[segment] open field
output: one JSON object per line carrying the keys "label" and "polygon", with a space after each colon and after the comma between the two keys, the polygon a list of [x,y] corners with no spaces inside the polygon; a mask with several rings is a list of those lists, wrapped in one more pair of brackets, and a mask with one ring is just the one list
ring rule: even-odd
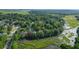
{"label": "open field", "polygon": [[75,16],[71,15],[67,16],[65,16],[64,19],[69,25],[72,29],[73,28],[79,26],[79,22],[76,18]]}
{"label": "open field", "polygon": [[18,47],[19,49],[23,48],[34,49],[32,48],[37,49],[41,48],[39,49],[44,48],[45,48],[49,46],[50,45],[55,45],[59,47],[60,46],[60,42],[61,42],[59,39],[52,37],[48,38],[47,38],[39,40],[32,40],[30,41],[26,40],[22,42],[18,42],[14,41],[12,47],[13,48],[17,49]]}

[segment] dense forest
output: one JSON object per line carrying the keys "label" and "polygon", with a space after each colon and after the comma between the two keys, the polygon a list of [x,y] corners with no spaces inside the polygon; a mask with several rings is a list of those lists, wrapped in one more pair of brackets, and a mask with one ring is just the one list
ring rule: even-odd
{"label": "dense forest", "polygon": [[[78,27],[76,31],[77,35],[75,36],[78,36],[73,38],[75,38],[75,42],[74,46],[71,46],[70,42],[71,43],[73,42],[69,41],[73,39],[69,37],[73,37],[75,32],[71,32],[70,30],[74,30],[74,28],[78,26],[79,17],[77,11],[76,12],[74,11],[66,10],[68,11],[56,10],[32,10],[28,9],[30,10],[0,10],[0,48],[13,48],[11,49],[18,48],[24,48],[22,49],[27,48],[46,48],[47,46],[47,49],[49,45],[53,45],[53,48],[63,48],[67,49],[72,48],[79,48],[79,29]],[[71,27],[66,29],[65,28],[67,27]],[[66,30],[67,33],[63,32]],[[67,26],[68,23],[69,26]],[[66,24],[66,27],[65,26]]]}
{"label": "dense forest", "polygon": [[12,14],[0,14],[0,21],[4,21],[5,23],[4,25],[4,22],[2,26],[1,24],[0,31],[1,32],[3,32],[3,28],[1,28],[7,25],[8,26],[7,30],[10,31],[12,26],[12,25],[20,27],[18,28],[20,29],[16,32],[18,35],[23,34],[20,36],[24,35],[26,39],[30,40],[31,39],[37,39],[47,37],[53,36],[57,36],[59,34],[63,31],[64,20],[59,16],[53,16],[52,14],[48,15],[49,14],[45,15],[37,15],[33,14],[25,15],[14,13],[10,13]]}

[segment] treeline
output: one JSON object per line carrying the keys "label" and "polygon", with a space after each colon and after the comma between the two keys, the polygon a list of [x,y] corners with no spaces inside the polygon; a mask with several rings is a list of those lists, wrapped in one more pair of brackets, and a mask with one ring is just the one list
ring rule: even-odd
{"label": "treeline", "polygon": [[75,16],[77,20],[79,20],[79,16]]}
{"label": "treeline", "polygon": [[[79,26],[77,30],[77,35],[78,35],[75,39],[75,43],[74,47],[75,49],[79,49]],[[75,16],[77,19],[79,22],[79,16]]]}
{"label": "treeline", "polygon": [[75,39],[75,43],[74,48],[79,49],[79,28],[78,26],[77,33],[78,37],[76,38]]}

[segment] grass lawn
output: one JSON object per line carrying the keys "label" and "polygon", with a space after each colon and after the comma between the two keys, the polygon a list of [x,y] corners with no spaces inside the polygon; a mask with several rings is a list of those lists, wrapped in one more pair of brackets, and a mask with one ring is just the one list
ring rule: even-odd
{"label": "grass lawn", "polygon": [[35,40],[27,41],[27,40],[23,42],[14,41],[12,47],[14,49],[19,49],[17,48],[24,49],[31,49],[32,48],[37,49],[41,48],[39,49],[44,48],[45,48],[49,46],[50,45],[55,45],[59,46],[60,42],[61,41],[57,38],[50,37],[50,38],[41,39],[39,40]]}
{"label": "grass lawn", "polygon": [[70,16],[65,16],[64,19],[69,25],[71,28],[74,28],[79,25],[79,21],[76,20],[75,16],[68,15]]}

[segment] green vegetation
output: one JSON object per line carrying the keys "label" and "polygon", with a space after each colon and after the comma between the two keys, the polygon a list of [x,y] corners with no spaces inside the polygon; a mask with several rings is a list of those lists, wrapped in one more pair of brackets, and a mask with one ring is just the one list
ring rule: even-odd
{"label": "green vegetation", "polygon": [[75,43],[74,47],[75,49],[79,49],[79,27],[77,30],[78,37],[76,38],[75,39]]}
{"label": "green vegetation", "polygon": [[7,35],[6,34],[2,34],[1,36],[0,34],[0,50],[2,47],[3,49],[7,40]]}
{"label": "green vegetation", "polygon": [[36,48],[36,49],[40,48],[44,48],[50,45],[55,45],[59,46],[60,44],[60,40],[56,38],[52,37],[48,38],[47,38],[39,40],[34,40],[28,41],[30,40],[18,41],[14,41],[12,47],[13,48],[17,49],[20,48],[20,49],[23,48],[23,49],[26,48],[30,49],[31,47],[31,49]]}
{"label": "green vegetation", "polygon": [[[63,34],[62,36],[62,32],[64,32],[64,25],[66,22],[69,25],[70,29],[79,26],[79,16],[73,15],[70,13],[67,14],[66,12],[58,12],[57,14],[57,10],[55,13],[53,10],[45,10],[47,11],[43,10],[0,10],[0,48],[5,48],[3,47],[7,45],[4,45],[8,42],[10,43],[6,44],[13,49],[26,49],[24,48],[29,49],[34,49],[34,48],[38,49],[41,48],[39,49],[45,48],[51,45],[54,45],[60,48],[64,49],[75,48],[79,48],[79,41],[78,43],[79,39],[79,29],[77,30],[78,36],[76,39],[75,46],[73,47],[68,44],[70,44],[70,40],[69,38],[75,35],[73,34],[75,33],[68,33],[67,31],[67,34]],[[65,30],[69,30],[67,29],[65,29]]]}
{"label": "green vegetation", "polygon": [[0,10],[0,13],[6,14],[10,13],[8,14],[16,13],[25,15],[30,13],[27,11],[23,11],[25,10],[20,11],[16,10],[18,11],[14,10],[6,10],[8,11],[4,10]]}
{"label": "green vegetation", "polygon": [[69,33],[68,35],[68,39],[69,38],[75,35],[73,33]]}
{"label": "green vegetation", "polygon": [[62,38],[63,42],[68,43],[70,43],[70,41],[66,36],[62,36],[64,37]]}
{"label": "green vegetation", "polygon": [[62,44],[59,46],[63,49],[73,49],[73,47],[69,45],[65,44]]}
{"label": "green vegetation", "polygon": [[64,19],[67,23],[68,21],[69,26],[72,28],[73,28],[79,25],[79,22],[75,16],[69,15],[67,16],[65,16]]}
{"label": "green vegetation", "polygon": [[68,38],[69,37],[67,37],[63,34],[58,36],[62,38],[59,38],[59,40],[62,40],[60,41],[67,44],[71,42],[70,41]]}
{"label": "green vegetation", "polygon": [[[44,48],[48,46],[49,45],[54,44],[57,39],[58,42],[58,39],[49,38],[49,37],[53,37],[57,36],[63,32],[61,31],[65,30],[63,29],[64,21],[62,18],[63,16],[60,14],[61,15],[57,14],[59,15],[52,14],[48,12],[45,14],[44,12],[43,15],[40,11],[40,14],[39,14],[35,12],[20,10],[22,11],[18,10],[19,11],[15,10],[6,10],[8,11],[4,10],[0,10],[0,22],[1,20],[0,25],[0,32],[2,33],[6,33],[9,39],[9,36],[12,40],[11,39],[12,43],[12,48]],[[14,32],[16,27],[20,28]],[[25,39],[25,42],[21,42],[19,41],[24,41]],[[4,45],[6,43],[5,41]]]}
{"label": "green vegetation", "polygon": [[75,42],[74,49],[79,49],[79,27],[77,29],[77,35],[78,35],[75,39]]}

